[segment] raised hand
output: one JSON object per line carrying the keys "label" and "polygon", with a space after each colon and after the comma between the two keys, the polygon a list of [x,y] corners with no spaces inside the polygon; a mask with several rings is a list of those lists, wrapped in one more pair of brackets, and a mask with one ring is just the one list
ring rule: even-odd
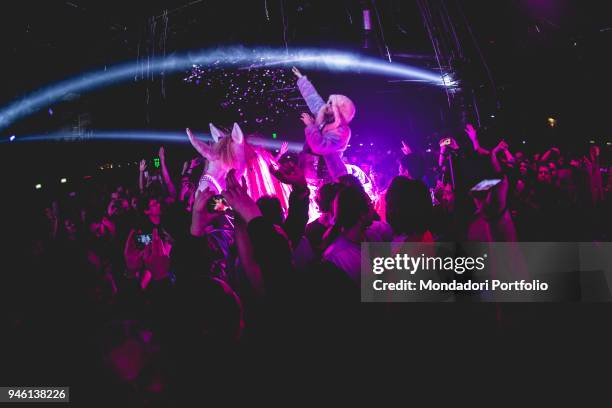
{"label": "raised hand", "polygon": [[310,114],[306,113],[302,113],[301,115],[301,119],[304,124],[304,125],[308,126],[314,124],[315,122],[314,118]]}
{"label": "raised hand", "polygon": [[599,146],[591,146],[589,150],[589,156],[590,154],[591,161],[595,162],[600,155],[600,150]]}
{"label": "raised hand", "polygon": [[207,211],[206,204],[215,194],[211,189],[207,187],[204,191],[196,190],[194,200],[193,211],[199,213]]}
{"label": "raised hand", "polygon": [[261,212],[253,199],[249,196],[247,191],[246,180],[242,177],[242,186],[238,181],[235,174],[236,172],[234,168],[228,172],[226,179],[226,190],[222,192],[222,194],[228,203],[240,217],[242,217],[246,223],[257,217],[261,216]]}
{"label": "raised hand", "polygon": [[189,165],[189,169],[194,169],[199,166],[200,162],[201,161],[197,158],[195,158],[191,160]]}
{"label": "raised hand", "polygon": [[467,125],[466,123],[465,131],[470,139],[470,140],[474,141],[477,137],[477,132],[473,125],[468,123]]}
{"label": "raised hand", "polygon": [[[451,138],[445,138],[440,141],[441,152],[445,152],[449,149],[455,150],[459,149],[459,147],[455,139]],[[450,142],[445,142],[448,140]]]}
{"label": "raised hand", "polygon": [[288,151],[288,142],[283,142],[278,153],[275,157],[274,160],[277,162],[281,159],[284,154]]}
{"label": "raised hand", "polygon": [[142,159],[140,163],[139,168],[140,172],[144,172],[147,168],[147,163],[145,159]]}
{"label": "raised hand", "polygon": [[153,231],[152,243],[145,249],[143,257],[144,264],[146,268],[151,274],[154,280],[159,280],[168,277],[170,266],[170,260],[169,251],[164,244],[162,240],[159,236],[158,230],[156,227]]}
{"label": "raised hand", "polygon": [[409,155],[413,152],[412,151],[408,145],[403,141],[401,141],[402,146],[401,150],[404,155]]}
{"label": "raised hand", "polygon": [[207,203],[216,193],[208,188],[203,191],[196,190],[192,210],[191,234],[198,237],[204,235],[212,222],[225,215],[223,213],[217,212],[212,213],[208,212]]}
{"label": "raised hand", "polygon": [[292,73],[299,79],[303,77],[303,75],[295,66],[293,67],[292,68]]}
{"label": "raised hand", "polygon": [[509,145],[503,140],[498,143],[498,145],[493,149],[495,152],[502,151],[507,151],[509,147]]}

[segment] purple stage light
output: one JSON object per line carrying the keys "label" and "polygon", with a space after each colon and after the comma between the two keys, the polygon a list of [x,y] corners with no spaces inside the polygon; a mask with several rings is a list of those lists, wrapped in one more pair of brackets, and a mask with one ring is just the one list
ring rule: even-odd
{"label": "purple stage light", "polygon": [[363,27],[365,31],[371,31],[372,27],[371,18],[371,13],[369,9],[364,9],[362,14],[363,16]]}

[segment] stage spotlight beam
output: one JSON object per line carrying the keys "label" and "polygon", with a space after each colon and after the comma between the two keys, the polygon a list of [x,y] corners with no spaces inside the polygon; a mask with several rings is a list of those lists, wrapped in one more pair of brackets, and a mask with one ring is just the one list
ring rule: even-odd
{"label": "stage spotlight beam", "polygon": [[79,75],[35,91],[5,106],[0,109],[0,132],[17,121],[50,106],[71,94],[81,94],[105,87],[133,80],[141,75],[143,70],[149,75],[164,73],[169,74],[185,71],[195,64],[207,66],[234,66],[245,68],[251,68],[259,66],[276,65],[288,66],[297,65],[307,69],[337,71],[345,71],[393,76],[404,79],[418,79],[440,87],[447,86],[441,75],[435,72],[405,65],[343,52],[311,49],[299,49],[290,51],[278,49],[229,47],[161,57],[150,60],[144,68],[142,62],[130,62]]}
{"label": "stage spotlight beam", "polygon": [[[165,132],[135,131],[131,130],[119,131],[103,131],[99,132],[93,131],[82,140],[116,141],[140,142],[153,143],[179,143],[190,144],[187,135],[183,132]],[[14,143],[43,142],[58,142],[75,139],[72,133],[54,133],[42,135],[29,135],[18,138]],[[262,147],[268,149],[279,149],[282,143],[281,139],[268,139],[254,136],[248,138],[248,142],[253,145]],[[288,150],[294,152],[300,152],[303,147],[303,143],[292,142],[288,142]],[[202,133],[195,131],[199,138],[205,141],[213,141],[212,137],[208,134],[203,132]],[[9,142],[5,140],[0,140],[0,144]]]}

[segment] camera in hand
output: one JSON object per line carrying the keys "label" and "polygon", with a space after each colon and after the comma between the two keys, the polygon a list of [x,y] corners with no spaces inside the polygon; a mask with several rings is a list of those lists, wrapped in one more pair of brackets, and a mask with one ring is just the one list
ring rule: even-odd
{"label": "camera in hand", "polygon": [[225,212],[225,211],[230,209],[230,208],[227,202],[222,195],[218,194],[219,195],[215,195],[208,200],[207,204],[207,208],[209,213],[221,212]]}
{"label": "camera in hand", "polygon": [[153,235],[151,234],[137,234],[136,236],[136,240],[137,244],[141,247],[145,247],[150,244],[152,243]]}

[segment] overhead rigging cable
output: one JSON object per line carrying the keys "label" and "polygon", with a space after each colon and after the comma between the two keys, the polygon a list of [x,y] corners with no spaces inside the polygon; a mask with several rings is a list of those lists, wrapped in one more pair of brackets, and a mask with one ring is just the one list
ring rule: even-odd
{"label": "overhead rigging cable", "polygon": [[[428,9],[423,0],[417,0],[417,3],[421,12],[424,24],[429,36],[434,52],[438,66],[441,78],[443,74],[443,70],[440,59],[440,51],[438,47],[436,39],[432,31],[432,23],[429,18],[430,14],[428,16]],[[447,101],[450,108],[451,105],[451,99],[449,90],[446,87],[445,91],[447,96]]]}
{"label": "overhead rigging cable", "polygon": [[389,48],[387,43],[385,39],[383,27],[382,25],[380,16],[376,2],[376,0],[372,0],[372,2],[377,18],[379,29],[381,35],[381,39],[385,48],[386,54],[389,61],[390,62],[392,62],[392,60]]}
{"label": "overhead rigging cable", "polygon": [[457,7],[464,20],[466,26],[471,37],[473,43],[479,55],[487,74],[492,87],[493,92],[496,102],[496,103],[499,108],[499,101],[497,96],[497,92],[495,82],[491,71],[485,59],[481,49],[477,41],[467,18],[460,5],[458,1],[456,1]]}

